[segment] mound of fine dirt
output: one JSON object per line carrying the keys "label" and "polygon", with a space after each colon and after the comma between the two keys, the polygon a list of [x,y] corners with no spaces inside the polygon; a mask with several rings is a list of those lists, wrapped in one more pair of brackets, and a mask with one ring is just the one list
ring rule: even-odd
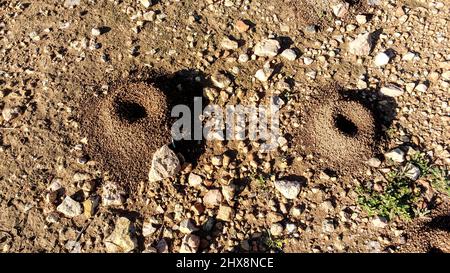
{"label": "mound of fine dirt", "polygon": [[374,155],[376,144],[376,123],[372,111],[359,102],[355,100],[346,99],[339,95],[327,95],[316,99],[308,108],[303,118],[306,124],[299,133],[297,137],[307,153],[314,154],[330,168],[337,169],[350,169],[358,166],[365,160]]}
{"label": "mound of fine dirt", "polygon": [[428,219],[419,219],[409,226],[406,232],[407,241],[405,245],[403,245],[400,251],[403,252],[416,252],[445,253],[450,253],[450,202],[447,201],[442,204],[432,213]]}
{"label": "mound of fine dirt", "polygon": [[84,105],[81,122],[83,134],[88,138],[87,152],[95,160],[99,162],[105,170],[109,171],[111,176],[117,179],[119,183],[130,186],[138,181],[145,180],[150,166],[153,153],[163,145],[171,142],[169,111],[170,111],[168,100],[164,93],[152,85],[141,82],[121,82],[113,85],[108,94],[89,99]]}
{"label": "mound of fine dirt", "polygon": [[313,0],[282,0],[275,10],[280,12],[280,16],[289,18],[296,22],[301,26],[306,26],[312,24],[317,25],[324,29],[328,26],[333,26],[333,23],[336,18],[333,13],[332,6],[339,3],[349,3],[349,11],[340,19],[344,21],[350,21],[355,15],[363,13],[368,8],[366,1],[352,0],[343,1],[337,0],[333,1]]}

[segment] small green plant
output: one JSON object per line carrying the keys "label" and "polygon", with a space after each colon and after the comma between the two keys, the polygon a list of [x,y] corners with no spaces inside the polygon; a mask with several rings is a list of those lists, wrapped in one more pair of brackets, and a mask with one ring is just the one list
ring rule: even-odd
{"label": "small green plant", "polygon": [[263,188],[267,187],[266,181],[265,181],[264,177],[260,174],[256,179],[257,182],[260,187]]}
{"label": "small green plant", "polygon": [[386,130],[385,133],[389,138],[394,138],[396,133],[396,129],[394,128],[390,128]]}
{"label": "small green plant", "polygon": [[286,101],[289,101],[293,96],[293,94],[289,91],[287,91],[283,93],[282,96]]}
{"label": "small green plant", "polygon": [[450,182],[448,170],[446,170],[438,166],[433,165],[427,157],[425,153],[417,152],[411,156],[411,162],[419,168],[421,173],[421,176],[430,182],[433,188],[439,192],[444,193],[450,196]]}
{"label": "small green plant", "polygon": [[450,181],[448,171],[442,169],[437,167],[434,167],[430,169],[430,173],[431,179],[430,177],[432,187],[438,191],[442,193],[444,193],[450,196]]}
{"label": "small green plant", "polygon": [[426,216],[431,213],[431,211],[425,208],[426,209],[414,208],[414,212],[415,216],[419,217],[423,217]]}
{"label": "small green plant", "polygon": [[252,181],[256,182],[257,186],[262,189],[265,190],[268,186],[266,182],[266,180],[262,174],[257,175],[256,173],[252,173],[250,177],[251,181]]}
{"label": "small green plant", "polygon": [[411,163],[412,163],[417,166],[420,170],[422,175],[424,175],[428,174],[430,167],[429,161],[424,153],[416,152],[418,153],[414,153],[411,157]]}
{"label": "small green plant", "polygon": [[[417,204],[420,199],[420,191],[414,187],[414,182],[406,175],[407,169],[400,167],[396,170],[390,172],[385,176],[388,182],[384,191],[379,192],[363,187],[357,188],[358,198],[358,202],[367,212],[370,216],[377,215],[385,217],[389,220],[397,216],[406,220],[427,215],[431,212],[426,209],[420,209]],[[439,192],[450,195],[450,184],[448,171],[440,167],[433,165],[428,158],[425,153],[417,152],[411,156],[409,163],[418,167],[420,171],[420,178],[429,181],[432,187]]]}
{"label": "small green plant", "polygon": [[364,187],[359,187],[357,190],[358,196],[358,202],[367,212],[369,216],[376,215],[382,216],[389,220],[397,216],[405,220],[409,220],[417,215],[415,213],[416,205],[420,193],[414,191],[409,179],[401,172],[394,171],[387,174],[388,184],[383,192],[377,192],[371,189],[368,189]]}
{"label": "small green plant", "polygon": [[[415,217],[423,217],[431,212],[426,209],[420,209],[417,205],[420,198],[420,192],[411,179],[407,176],[408,168],[404,167],[398,167],[397,169],[387,173],[386,178],[388,182],[384,191],[378,192],[366,187],[360,187],[357,189],[358,197],[358,202],[367,212],[370,216],[377,215],[385,217],[389,220],[397,216],[405,220],[409,220]],[[412,164],[420,169],[420,178],[429,181],[434,190],[450,195],[450,182],[448,176],[448,171],[438,166],[432,164],[425,153],[418,152],[413,154],[407,164]]]}
{"label": "small green plant", "polygon": [[276,249],[274,250],[282,251],[283,246],[286,242],[286,240],[278,238],[273,238],[273,237],[270,232],[271,231],[265,231],[267,232],[267,236],[265,236],[264,240],[264,244],[270,249]]}

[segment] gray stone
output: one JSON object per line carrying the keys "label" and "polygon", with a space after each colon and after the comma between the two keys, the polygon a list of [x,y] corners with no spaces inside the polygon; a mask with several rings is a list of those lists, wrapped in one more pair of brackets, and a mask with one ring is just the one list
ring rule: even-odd
{"label": "gray stone", "polygon": [[369,55],[371,50],[373,46],[373,40],[370,33],[364,33],[366,34],[361,34],[357,36],[354,40],[350,42],[348,47],[349,53],[359,56],[365,56]]}
{"label": "gray stone", "polygon": [[372,240],[367,243],[367,246],[368,252],[373,253],[380,253],[381,251],[381,246],[380,242]]}
{"label": "gray stone", "polygon": [[275,70],[271,68],[269,63],[266,63],[263,67],[263,68],[258,70],[255,74],[255,79],[256,77],[259,81],[264,82],[268,81],[268,80],[272,75],[274,71]]}
{"label": "gray stone", "polygon": [[327,200],[328,201],[325,201],[320,205],[322,209],[326,211],[327,212],[329,212],[334,210],[334,207],[331,201]]}
{"label": "gray stone", "polygon": [[235,187],[231,185],[226,185],[222,186],[222,193],[224,198],[228,201],[232,201],[234,197],[235,193]]}
{"label": "gray stone", "polygon": [[188,234],[182,239],[182,243],[179,252],[182,253],[196,253],[198,250],[200,243],[200,238],[197,236],[192,234]]}
{"label": "gray stone", "polygon": [[201,176],[198,175],[193,173],[190,173],[188,178],[188,182],[190,186],[197,187],[201,185],[202,184],[202,180]]}
{"label": "gray stone", "polygon": [[261,57],[275,57],[280,49],[280,44],[277,40],[271,39],[266,39],[262,41],[257,43],[254,48],[254,54]]}
{"label": "gray stone", "polygon": [[249,56],[246,54],[240,54],[238,58],[238,60],[240,63],[244,63],[248,61],[249,60]]}
{"label": "gray stone", "polygon": [[296,230],[297,232],[297,226],[295,224],[291,223],[287,223],[286,226],[286,228],[285,229],[288,234],[291,234],[295,232]]}
{"label": "gray stone", "polygon": [[298,195],[301,189],[301,185],[300,182],[296,181],[278,180],[274,182],[275,189],[276,188],[285,198],[290,199],[295,199]]}
{"label": "gray stone", "polygon": [[380,89],[380,93],[386,96],[391,97],[397,97],[403,95],[404,91],[404,90],[397,86],[393,85],[389,85],[385,86]]}
{"label": "gray stone", "polygon": [[144,21],[148,21],[150,22],[154,21],[156,17],[156,13],[153,11],[147,11],[149,12],[145,12],[143,15],[143,17]]}
{"label": "gray stone", "polygon": [[76,183],[88,180],[91,180],[92,178],[92,176],[90,174],[86,173],[76,172],[78,173],[75,173],[72,179],[74,183],[75,182]]}
{"label": "gray stone", "polygon": [[163,179],[175,176],[181,169],[180,162],[176,154],[166,145],[165,145],[155,152],[153,156],[151,167],[149,174],[149,181],[152,182],[163,180]]}
{"label": "gray stone", "polygon": [[191,219],[185,219],[180,223],[179,228],[180,231],[185,234],[189,234],[198,230],[198,229],[195,225]]}
{"label": "gray stone", "polygon": [[262,82],[267,82],[273,72],[273,70],[271,69],[259,69],[255,74],[255,78]]}
{"label": "gray stone", "polygon": [[357,22],[357,23],[361,25],[366,23],[367,21],[367,17],[364,15],[357,15],[355,18]]}
{"label": "gray stone", "polygon": [[405,158],[405,152],[399,148],[396,148],[384,154],[386,160],[398,163],[404,162]]}
{"label": "gray stone", "polygon": [[60,217],[58,213],[56,212],[51,212],[51,213],[47,215],[46,220],[49,223],[56,223],[60,221]]}
{"label": "gray stone", "polygon": [[80,0],[65,0],[64,5],[64,7],[69,8],[71,8],[75,6],[80,5]]}
{"label": "gray stone", "polygon": [[380,5],[381,0],[367,0],[368,5],[372,6],[376,6]]}
{"label": "gray stone", "polygon": [[123,205],[124,201],[124,197],[123,196],[124,194],[115,183],[107,182],[102,188],[102,195],[101,193],[102,200],[102,204],[105,206],[119,206]]}
{"label": "gray stone", "polygon": [[221,205],[219,208],[216,219],[224,221],[228,222],[231,221],[234,216],[234,210],[230,207],[225,205]]}
{"label": "gray stone", "polygon": [[98,28],[92,28],[91,31],[91,35],[94,36],[98,36],[102,34],[100,29]]}
{"label": "gray stone", "polygon": [[223,157],[220,155],[216,155],[212,157],[211,160],[211,164],[218,167],[221,166],[222,166],[223,162]]}
{"label": "gray stone", "polygon": [[297,57],[297,55],[293,49],[287,49],[285,50],[281,53],[281,55],[282,57],[290,61],[294,61]]}
{"label": "gray stone", "polygon": [[402,60],[407,61],[412,61],[416,56],[416,54],[412,52],[408,52],[406,53],[402,56]]}
{"label": "gray stone", "polygon": [[78,242],[71,240],[70,240],[65,244],[65,248],[70,252],[68,253],[81,253],[81,244]]}
{"label": "gray stone", "polygon": [[223,197],[221,193],[218,189],[214,189],[208,191],[203,198],[203,202],[205,206],[210,208],[214,207],[219,206],[222,201]]}
{"label": "gray stone", "polygon": [[308,57],[304,57],[303,60],[303,61],[305,65],[309,65],[313,63],[314,60]]}
{"label": "gray stone", "polygon": [[142,234],[145,237],[147,237],[153,234],[157,231],[157,229],[154,224],[155,224],[154,221],[147,221],[143,223]]}
{"label": "gray stone", "polygon": [[[335,4],[331,7],[333,11],[333,13],[336,17],[341,18],[345,16],[348,12],[349,8],[349,3],[339,1],[339,2]],[[335,0],[334,2],[336,2]]]}
{"label": "gray stone", "polygon": [[381,165],[381,161],[377,158],[370,158],[370,159],[366,161],[366,164],[371,167],[376,168],[377,168]]}
{"label": "gray stone", "polygon": [[152,4],[152,0],[140,0],[141,5],[145,7],[143,8],[149,8]]}
{"label": "gray stone", "polygon": [[19,116],[20,112],[20,108],[18,107],[13,107],[11,108],[7,107],[2,110],[2,115],[3,119],[7,122]]}
{"label": "gray stone", "polygon": [[62,203],[57,207],[57,211],[62,213],[67,217],[73,217],[81,215],[83,211],[82,206],[80,203],[74,200],[70,197],[66,196]]}
{"label": "gray stone", "polygon": [[383,228],[387,226],[387,219],[384,217],[380,216],[376,216],[372,218],[371,222],[374,227],[379,228]]}
{"label": "gray stone", "polygon": [[222,49],[223,48],[229,50],[233,50],[238,48],[238,46],[239,46],[237,41],[229,39],[228,37],[224,37],[221,42]]}
{"label": "gray stone", "polygon": [[426,85],[422,83],[419,84],[413,89],[419,92],[423,92],[422,93],[426,92],[428,88],[427,85]]}
{"label": "gray stone", "polygon": [[312,25],[308,25],[305,29],[305,32],[310,33],[316,33],[317,31],[317,26],[313,24],[310,24]]}
{"label": "gray stone", "polygon": [[302,211],[301,207],[297,206],[293,207],[290,211],[290,215],[295,218],[299,218],[301,216],[302,212]]}
{"label": "gray stone", "polygon": [[120,252],[129,253],[137,247],[137,241],[134,233],[135,231],[134,224],[128,219],[124,217],[119,217],[116,223],[114,231],[105,239],[105,244],[107,252],[111,253]]}
{"label": "gray stone", "polygon": [[161,240],[159,240],[156,246],[157,252],[160,253],[167,253],[169,252],[169,248],[167,242],[163,237]]}
{"label": "gray stone", "polygon": [[374,62],[375,66],[376,66],[380,67],[388,64],[390,59],[390,57],[385,53],[383,52],[379,52],[374,58]]}
{"label": "gray stone", "polygon": [[282,235],[283,231],[283,226],[279,223],[275,223],[271,225],[270,230],[271,235],[275,236],[279,236]]}
{"label": "gray stone", "polygon": [[360,89],[366,89],[368,85],[366,81],[362,79],[359,79],[357,83],[357,88]]}
{"label": "gray stone", "polygon": [[327,233],[331,233],[334,232],[335,228],[335,225],[334,220],[330,219],[325,219],[322,223],[322,230]]}
{"label": "gray stone", "polygon": [[405,167],[404,168],[404,175],[410,179],[414,181],[418,179],[420,177],[421,173],[419,168],[415,165],[411,163],[407,163]]}
{"label": "gray stone", "polygon": [[222,73],[217,73],[211,76],[211,80],[214,86],[219,87],[217,88],[223,89],[231,85],[231,81],[227,76]]}
{"label": "gray stone", "polygon": [[317,72],[313,70],[306,72],[305,75],[312,79],[315,79],[317,74]]}
{"label": "gray stone", "polygon": [[47,188],[47,190],[52,191],[50,192],[54,192],[58,191],[63,190],[62,181],[60,178],[57,178],[53,179],[51,183]]}

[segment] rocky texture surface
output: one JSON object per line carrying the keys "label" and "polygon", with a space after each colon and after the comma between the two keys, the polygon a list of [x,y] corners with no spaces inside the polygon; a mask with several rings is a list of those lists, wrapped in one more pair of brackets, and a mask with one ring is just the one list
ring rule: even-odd
{"label": "rocky texture surface", "polygon": [[[428,228],[426,237],[409,230],[416,225],[396,215],[389,217],[370,214],[361,202],[360,188],[369,190],[374,197],[384,198],[392,171],[407,168],[407,173],[420,197],[414,205],[417,220],[440,216],[428,211],[449,201],[442,184],[416,155],[420,152],[448,179],[450,127],[449,116],[450,55],[449,46],[449,5],[447,1],[369,1],[370,5],[347,5],[345,1],[262,1],[82,1],[12,1],[0,1],[0,250],[4,252],[199,252],[263,252],[267,251],[338,252],[389,252],[413,250],[432,251],[429,246],[448,252],[448,231]],[[107,94],[114,82],[125,79],[141,80],[146,73],[144,68],[151,68],[182,79],[169,89],[185,94],[194,83],[202,85],[205,98],[218,105],[264,103],[272,95],[279,95],[281,129],[284,136],[279,147],[271,153],[261,152],[262,143],[255,141],[206,142],[200,154],[185,152],[179,171],[158,172],[157,178],[137,180],[130,192],[85,151],[93,140],[80,132],[80,113],[86,111],[82,99]],[[305,153],[286,133],[302,129],[301,111],[331,83],[336,83],[375,108],[385,142],[379,143],[379,152],[351,171],[329,169],[315,153]],[[279,193],[276,181],[294,181],[302,176],[302,188]],[[101,199],[95,209],[85,202],[96,196]],[[319,18],[310,10],[311,6],[328,14]],[[142,169],[142,175],[146,178],[150,169]],[[380,52],[388,56],[377,57]]]}

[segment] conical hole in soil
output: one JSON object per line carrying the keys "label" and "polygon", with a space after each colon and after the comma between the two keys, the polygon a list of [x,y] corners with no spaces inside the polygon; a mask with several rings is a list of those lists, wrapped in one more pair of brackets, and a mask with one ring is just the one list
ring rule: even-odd
{"label": "conical hole in soil", "polygon": [[358,133],[358,129],[356,125],[350,120],[348,118],[341,114],[337,114],[334,118],[334,122],[337,129],[342,133],[348,136],[353,137]]}
{"label": "conical hole in soil", "polygon": [[306,123],[303,128],[299,130],[298,137],[304,148],[306,153],[312,153],[316,154],[324,166],[335,171],[344,170],[357,169],[364,161],[372,156],[376,149],[376,123],[372,111],[360,102],[355,100],[347,100],[338,94],[336,95],[319,97],[310,104],[306,110],[305,119]]}
{"label": "conical hole in soil", "polygon": [[170,132],[171,122],[169,112],[171,105],[165,93],[153,85],[142,81],[138,82],[124,81],[114,83],[107,94],[96,97],[89,97],[83,107],[81,119],[82,131],[89,139],[89,143],[86,147],[87,154],[100,163],[101,167],[118,183],[126,185],[133,189],[137,186],[138,182],[146,180],[154,152],[162,146],[171,142],[171,136]]}
{"label": "conical hole in soil", "polygon": [[116,101],[115,110],[117,115],[122,121],[130,123],[133,123],[141,119],[143,119],[147,117],[147,112],[145,108],[146,107],[144,107],[138,103],[130,101]]}

